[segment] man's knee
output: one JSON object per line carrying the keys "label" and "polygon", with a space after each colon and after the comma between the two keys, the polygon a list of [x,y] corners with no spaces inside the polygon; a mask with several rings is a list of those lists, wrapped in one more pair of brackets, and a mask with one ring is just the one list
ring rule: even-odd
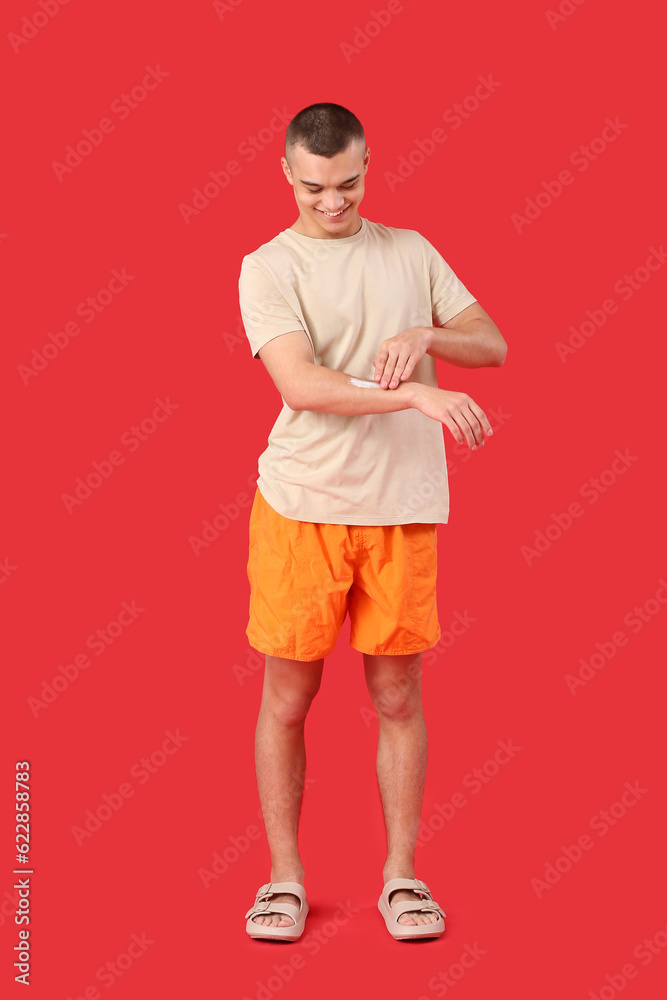
{"label": "man's knee", "polygon": [[414,678],[403,676],[389,683],[373,687],[370,692],[373,703],[378,715],[396,721],[407,721],[413,717],[421,711],[421,698],[419,685]]}
{"label": "man's knee", "polygon": [[313,700],[314,694],[296,693],[279,693],[270,699],[269,708],[275,719],[282,725],[286,727],[301,725],[305,720]]}
{"label": "man's knee", "polygon": [[397,658],[401,662],[398,669],[395,664],[387,663],[387,657],[373,657],[366,654],[365,658],[367,687],[378,715],[397,720],[406,720],[421,712],[421,653]]}
{"label": "man's knee", "polygon": [[392,721],[409,721],[421,714],[422,708],[419,699],[413,695],[409,697],[403,697],[393,692],[389,692],[374,700],[374,706],[379,716]]}
{"label": "man's knee", "polygon": [[287,726],[299,725],[304,722],[313,700],[319,689],[321,681],[321,670],[306,674],[302,665],[295,667],[294,671],[282,672],[280,677],[270,677],[266,678],[263,696],[263,701],[276,720],[282,725]]}

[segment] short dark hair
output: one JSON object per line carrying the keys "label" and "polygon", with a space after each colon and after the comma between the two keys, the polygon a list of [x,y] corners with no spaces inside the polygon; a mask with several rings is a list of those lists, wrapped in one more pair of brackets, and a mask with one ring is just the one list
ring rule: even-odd
{"label": "short dark hair", "polygon": [[352,112],[338,104],[327,102],[313,104],[301,110],[288,124],[285,139],[285,155],[289,162],[289,155],[296,146],[303,146],[309,153],[330,158],[346,149],[354,141],[360,140],[365,143],[365,133],[360,121]]}

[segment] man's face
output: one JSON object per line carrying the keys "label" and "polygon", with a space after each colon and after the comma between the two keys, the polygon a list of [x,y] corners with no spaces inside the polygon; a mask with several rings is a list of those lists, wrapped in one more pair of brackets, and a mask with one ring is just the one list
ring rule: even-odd
{"label": "man's face", "polygon": [[281,161],[287,179],[292,184],[300,215],[294,227],[296,231],[311,237],[335,239],[354,235],[361,226],[358,208],[364,194],[364,178],[368,167],[370,152],[363,141],[353,141],[345,150],[330,158],[309,153],[301,146],[294,147],[290,154],[291,167],[284,155]]}

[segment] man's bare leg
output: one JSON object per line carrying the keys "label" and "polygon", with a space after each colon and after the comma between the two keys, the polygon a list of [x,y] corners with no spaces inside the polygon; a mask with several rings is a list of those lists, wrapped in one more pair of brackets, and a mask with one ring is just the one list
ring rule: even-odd
{"label": "man's bare leg", "polygon": [[[427,735],[421,700],[421,653],[395,656],[363,654],[366,682],[378,716],[377,778],[381,796],[387,836],[387,856],[383,870],[383,884],[394,877],[415,878],[414,856],[421,816],[428,755]],[[408,912],[399,917],[398,922],[404,924],[424,924],[438,920],[436,913]],[[418,908],[420,901],[413,891],[399,890],[390,894],[390,904],[406,900],[415,900]]]}
{"label": "man's bare leg", "polygon": [[[271,857],[270,882],[293,881],[303,884],[304,870],[298,849],[297,836],[305,774],[306,758],[304,738],[304,723],[312,701],[320,686],[324,660],[300,661],[267,655],[265,664],[263,689],[255,736],[255,763],[258,789]],[[293,924],[292,918],[283,915],[253,916],[253,921],[264,925],[285,926]],[[292,894],[279,893],[272,897],[273,902],[285,901],[299,905],[299,898]]]}

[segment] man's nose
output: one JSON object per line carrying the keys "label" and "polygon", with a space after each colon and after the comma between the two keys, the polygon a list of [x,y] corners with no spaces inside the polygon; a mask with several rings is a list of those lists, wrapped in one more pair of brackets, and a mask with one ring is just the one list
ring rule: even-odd
{"label": "man's nose", "polygon": [[322,198],[322,205],[324,210],[330,212],[336,212],[340,210],[345,203],[344,196],[336,194],[331,194]]}

